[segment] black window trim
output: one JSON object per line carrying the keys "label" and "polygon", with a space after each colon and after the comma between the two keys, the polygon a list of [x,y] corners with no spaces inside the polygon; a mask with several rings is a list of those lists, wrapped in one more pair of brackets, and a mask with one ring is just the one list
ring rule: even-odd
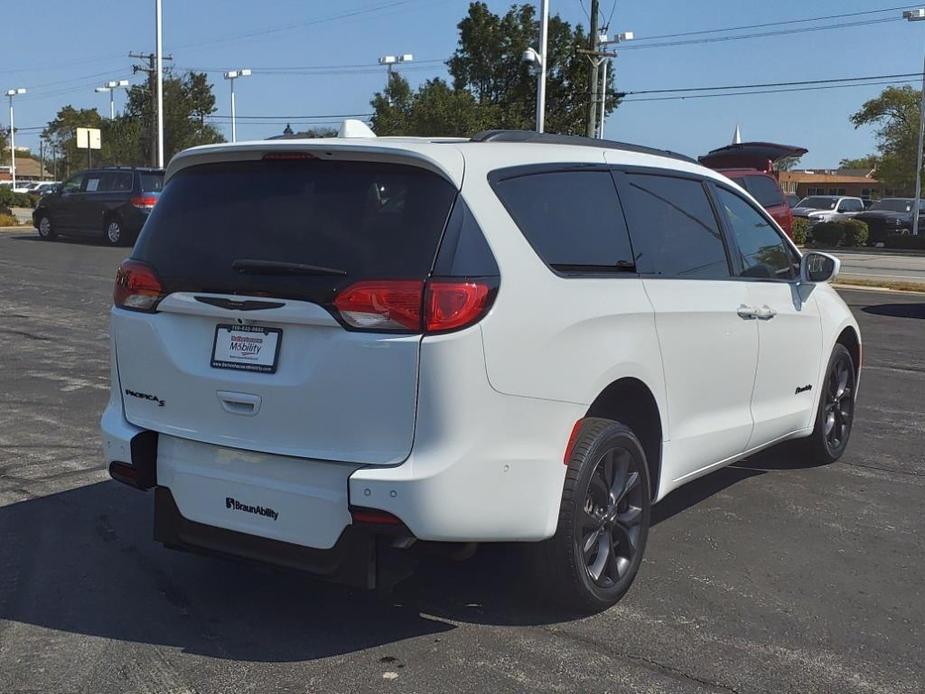
{"label": "black window trim", "polygon": [[786,234],[781,231],[776,223],[763,206],[757,206],[730,186],[722,182],[710,179],[707,183],[707,188],[715,206],[715,210],[724,235],[734,252],[734,261],[736,277],[731,278],[738,281],[784,283],[792,285],[800,283],[800,273],[795,271],[790,279],[754,277],[741,276],[745,266],[742,253],[726,218],[722,213],[716,193],[716,189],[721,189],[739,198],[768,222],[770,227],[781,239],[797,266],[801,261],[802,255]]}
{"label": "black window trim", "polygon": [[[506,210],[513,223],[517,226],[514,212],[498,191],[497,184],[511,179],[551,173],[560,173],[598,171],[609,173],[614,189],[614,194],[620,207],[624,220],[624,225],[627,230],[627,240],[634,259],[635,254],[622,200],[615,176],[615,167],[606,163],[586,162],[562,162],[521,165],[492,170],[488,174],[488,182],[498,200]],[[564,279],[616,279],[639,278],[640,274],[636,271],[619,269],[615,265],[614,270],[590,269],[574,269],[566,270],[558,269],[549,264],[525,233],[518,228],[525,241],[529,244],[535,255],[547,268],[553,274]]]}
{"label": "black window trim", "polygon": [[[666,280],[705,281],[721,282],[741,279],[737,277],[735,258],[727,232],[715,199],[708,185],[712,179],[701,174],[690,172],[654,167],[627,165],[611,165],[621,198],[627,197],[626,187],[630,185],[624,174],[656,175],[664,177],[685,179],[700,183],[708,200],[723,246],[727,262],[728,277],[718,278],[710,278],[694,277],[686,275],[676,275],[639,273],[635,275],[646,280]],[[632,231],[627,220],[627,226],[632,241]]]}

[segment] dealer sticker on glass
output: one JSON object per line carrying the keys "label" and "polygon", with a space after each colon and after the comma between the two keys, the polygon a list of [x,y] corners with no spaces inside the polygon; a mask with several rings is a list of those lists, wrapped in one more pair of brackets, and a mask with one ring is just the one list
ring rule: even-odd
{"label": "dealer sticker on glass", "polygon": [[217,325],[211,362],[212,367],[268,373],[276,372],[282,333],[280,329],[249,325]]}

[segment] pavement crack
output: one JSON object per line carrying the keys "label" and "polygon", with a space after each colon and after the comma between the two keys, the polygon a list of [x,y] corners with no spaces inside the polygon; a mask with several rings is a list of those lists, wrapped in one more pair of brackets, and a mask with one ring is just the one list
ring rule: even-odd
{"label": "pavement crack", "polygon": [[733,694],[740,694],[739,690],[731,686],[712,680],[705,679],[689,673],[675,666],[669,665],[649,657],[617,650],[613,651],[606,648],[596,640],[577,634],[565,632],[553,627],[545,627],[541,629],[558,637],[565,637],[591,647],[599,653],[608,657],[623,659],[637,664],[647,669],[672,677],[695,683],[703,687],[708,687]]}

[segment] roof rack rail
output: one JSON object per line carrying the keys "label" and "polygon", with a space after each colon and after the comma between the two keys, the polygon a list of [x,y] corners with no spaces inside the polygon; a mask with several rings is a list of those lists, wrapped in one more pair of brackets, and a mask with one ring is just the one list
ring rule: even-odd
{"label": "roof rack rail", "polygon": [[546,133],[524,130],[505,130],[499,129],[479,132],[469,139],[473,142],[495,142],[518,143],[553,144],[594,147],[619,150],[665,157],[679,160],[695,164],[699,164],[695,159],[676,152],[616,141],[571,135],[565,135]]}

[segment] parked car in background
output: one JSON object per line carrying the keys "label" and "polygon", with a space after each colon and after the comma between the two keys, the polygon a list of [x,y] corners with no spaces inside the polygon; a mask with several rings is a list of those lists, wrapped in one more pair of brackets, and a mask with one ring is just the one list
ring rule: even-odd
{"label": "parked car in background", "polygon": [[861,198],[855,197],[824,195],[809,196],[802,199],[793,210],[793,216],[807,218],[812,225],[820,222],[835,221],[855,216],[864,211],[864,204]]}
{"label": "parked car in background", "polygon": [[55,188],[61,184],[57,181],[46,181],[44,182],[40,182],[29,192],[32,194],[42,196],[54,191]]}
{"label": "parked car in background", "polygon": [[698,158],[700,163],[725,175],[747,190],[769,213],[789,236],[792,230],[792,217],[791,206],[786,200],[777,180],[773,163],[784,158],[801,156],[807,152],[806,148],[763,142],[748,142],[734,144],[716,149]]}
{"label": "parked car in background", "polygon": [[[907,235],[911,233],[913,226],[913,214],[914,198],[884,198],[876,202],[868,209],[856,215],[855,218],[867,224],[869,232],[868,244],[873,245],[884,242],[888,236],[895,234]],[[920,229],[925,229],[925,201],[919,200],[919,219]]]}
{"label": "parked car in background", "polygon": [[792,208],[796,207],[801,199],[802,198],[795,193],[785,193],[785,199],[788,205]]}
{"label": "parked car in background", "polygon": [[30,193],[39,182],[33,181],[17,181],[17,185],[12,189],[14,193]]}
{"label": "parked car in background", "polygon": [[129,257],[116,272],[111,316],[112,392],[102,419],[103,452],[112,477],[137,489],[153,489],[154,538],[171,548],[228,554],[289,565],[369,589],[421,543],[530,542],[540,571],[529,581],[570,606],[593,611],[611,606],[629,589],[643,558],[652,504],[682,485],[783,440],[798,439],[816,465],[837,460],[848,446],[861,363],[858,324],[829,282],[838,272],[839,260],[823,253],[800,253],[761,206],[727,178],[674,153],[602,140],[519,131],[487,131],[467,140],[369,137],[285,140],[197,147],[174,156],[167,170],[168,184]]}
{"label": "parked car in background", "polygon": [[108,167],[81,172],[73,176],[41,198],[33,213],[33,222],[41,238],[51,240],[58,235],[79,236],[98,238],[111,245],[130,245],[134,241],[155,204],[163,186],[164,170],[148,168]]}

